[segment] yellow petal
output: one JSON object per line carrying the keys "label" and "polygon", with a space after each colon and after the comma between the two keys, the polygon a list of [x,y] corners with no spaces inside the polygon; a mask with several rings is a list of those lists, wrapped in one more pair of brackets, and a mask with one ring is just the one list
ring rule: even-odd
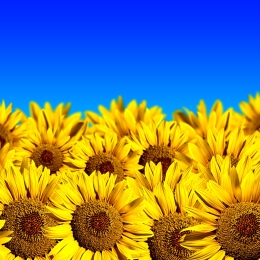
{"label": "yellow petal", "polygon": [[65,224],[58,225],[56,226],[43,228],[44,236],[45,236],[51,239],[62,239],[67,237],[71,235],[72,237],[72,229],[70,224],[64,223]]}
{"label": "yellow petal", "polygon": [[227,259],[223,257],[225,257],[225,251],[221,250],[219,251],[213,256],[208,260],[214,260],[225,259],[225,260]]}
{"label": "yellow petal", "polygon": [[206,233],[210,232],[217,229],[216,228],[216,227],[212,225],[208,224],[199,224],[197,225],[185,228],[181,230],[182,232],[190,230],[191,231],[196,231]]}
{"label": "yellow petal", "polygon": [[199,219],[200,221],[207,222],[214,225],[215,224],[217,223],[216,219],[219,217],[213,215],[206,212],[204,212],[198,209],[190,207],[186,207],[184,206],[185,211],[191,216],[193,216],[195,218]]}
{"label": "yellow petal", "polygon": [[82,256],[81,260],[87,260],[92,259],[92,258],[94,254],[94,252],[90,250],[86,250]]}
{"label": "yellow petal", "polygon": [[190,255],[189,260],[195,260],[210,259],[208,258],[212,257],[220,250],[221,246],[218,244],[213,244],[215,245],[210,245],[203,249],[196,252],[191,256]]}
{"label": "yellow petal", "polygon": [[[219,194],[214,194],[206,190],[198,189],[195,191],[198,197],[198,199],[201,203],[207,205],[205,206],[209,206],[209,210],[211,207],[214,211],[214,209],[222,211],[227,207],[217,198],[219,197],[215,197]],[[211,180],[208,182],[212,182]]]}
{"label": "yellow petal", "polygon": [[242,196],[242,201],[246,201],[248,202],[252,201],[253,195],[254,181],[254,175],[252,171],[249,171],[244,177],[241,184]]}
{"label": "yellow petal", "polygon": [[138,198],[132,201],[124,206],[120,209],[119,208],[119,213],[129,213],[137,207],[140,207],[142,203],[143,204],[145,204],[141,202],[144,202],[144,197],[139,197],[141,198]]}

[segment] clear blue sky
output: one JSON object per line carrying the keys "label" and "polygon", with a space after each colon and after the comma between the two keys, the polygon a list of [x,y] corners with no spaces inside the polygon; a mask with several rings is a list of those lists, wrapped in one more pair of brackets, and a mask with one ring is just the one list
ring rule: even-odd
{"label": "clear blue sky", "polygon": [[239,111],[238,103],[243,100],[248,100],[248,94],[254,95],[260,88],[260,1],[231,2],[227,1],[151,1],[147,2],[139,1],[60,1],[3,1],[0,7],[0,98],[28,113],[29,102],[33,100],[42,105],[48,100],[54,106],[62,102],[72,102],[71,112],[91,110],[95,112],[100,104],[108,107],[112,99],[122,95],[126,103],[135,98],[139,102],[145,99],[149,106],[159,105],[170,119],[173,111],[185,107],[194,110],[200,99],[204,99],[209,108],[216,99],[221,99],[226,109],[231,106]]}

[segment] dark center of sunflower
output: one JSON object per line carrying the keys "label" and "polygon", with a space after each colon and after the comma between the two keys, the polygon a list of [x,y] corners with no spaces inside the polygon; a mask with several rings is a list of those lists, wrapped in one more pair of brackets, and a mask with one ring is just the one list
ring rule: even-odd
{"label": "dark center of sunflower", "polygon": [[108,172],[112,173],[114,172],[114,168],[111,162],[109,161],[105,162],[103,162],[99,167],[99,171],[103,174],[107,173]]}
{"label": "dark center of sunflower", "polygon": [[2,230],[7,231],[5,230],[13,231],[12,235],[12,239],[4,245],[9,249],[10,249],[11,253],[24,259],[33,259],[36,257],[40,258],[45,257],[56,244],[55,240],[46,238],[43,234],[42,229],[46,227],[56,226],[57,222],[55,221],[46,214],[45,215],[46,210],[45,205],[38,201],[31,199],[24,199],[19,201],[15,201],[6,206],[5,206],[0,219],[6,220],[5,224]]}
{"label": "dark center of sunflower", "polygon": [[43,225],[41,217],[38,212],[31,212],[33,213],[26,214],[26,215],[22,217],[21,222],[21,229],[29,235],[35,235],[41,231],[42,223]]}
{"label": "dark center of sunflower", "polygon": [[58,171],[62,167],[63,163],[63,155],[59,148],[56,147],[56,146],[49,144],[43,144],[39,146],[32,152],[31,158],[35,163],[38,168],[41,165],[50,169],[51,173],[54,173]]}
{"label": "dark center of sunflower", "polygon": [[103,232],[109,228],[110,222],[109,218],[105,212],[100,212],[92,216],[91,223],[92,228],[93,228],[98,232]]}
{"label": "dark center of sunflower", "polygon": [[94,171],[99,171],[103,174],[107,173],[108,171],[111,175],[112,174],[118,175],[117,176],[116,182],[120,181],[124,179],[124,169],[122,164],[119,160],[119,159],[112,155],[112,154],[105,153],[100,153],[95,155],[95,156],[90,157],[86,163],[85,172],[89,175]]}
{"label": "dark center of sunflower", "polygon": [[51,164],[54,157],[52,152],[47,150],[44,150],[41,155],[41,159],[44,165],[49,165]]}
{"label": "dark center of sunflower", "polygon": [[106,202],[96,200],[94,201],[90,201],[80,206],[78,206],[74,212],[71,224],[73,236],[78,242],[80,246],[93,251],[99,251],[108,250],[112,248],[116,243],[120,239],[123,232],[123,223],[120,215],[116,209],[113,206]]}
{"label": "dark center of sunflower", "polygon": [[183,235],[190,233],[190,231],[182,232],[181,233],[181,229],[197,224],[197,221],[190,217],[185,216],[175,213],[168,216],[164,216],[157,221],[156,220],[152,229],[154,233],[154,237],[148,238],[148,242],[150,253],[152,260],[163,260],[167,259],[172,260],[181,260],[186,259],[194,252],[185,248],[180,245],[180,241]]}
{"label": "dark center of sunflower", "polygon": [[259,224],[257,220],[255,215],[252,213],[248,214],[245,214],[239,217],[236,224],[237,231],[242,235],[240,236],[251,236],[255,234],[259,228]]}
{"label": "dark center of sunflower", "polygon": [[143,153],[140,158],[139,163],[140,164],[144,166],[145,166],[147,162],[153,161],[157,165],[160,161],[162,165],[163,176],[164,174],[164,177],[169,167],[174,160],[175,158],[175,151],[166,146],[160,145],[158,146],[152,146],[143,151]]}
{"label": "dark center of sunflower", "polygon": [[260,205],[252,202],[239,202],[241,203],[234,204],[222,211],[220,217],[218,221],[217,235],[217,239],[221,246],[224,251],[225,249],[226,254],[238,260],[247,259],[256,259],[260,258]]}

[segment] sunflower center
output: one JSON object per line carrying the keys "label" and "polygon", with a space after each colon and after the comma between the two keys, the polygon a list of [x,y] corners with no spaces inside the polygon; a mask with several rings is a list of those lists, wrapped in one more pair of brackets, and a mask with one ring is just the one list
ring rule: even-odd
{"label": "sunflower center", "polygon": [[236,225],[237,230],[241,235],[242,236],[252,236],[256,233],[259,228],[259,224],[257,220],[255,215],[251,213],[249,214],[245,214],[238,218]]}
{"label": "sunflower center", "polygon": [[45,165],[49,165],[52,164],[53,159],[54,157],[52,152],[47,150],[44,150],[41,155],[41,159],[42,161]]}
{"label": "sunflower center", "polygon": [[92,228],[96,230],[98,232],[103,232],[107,230],[110,224],[110,222],[109,218],[105,212],[100,212],[92,216],[91,223]]}
{"label": "sunflower center", "polygon": [[166,173],[169,167],[174,160],[175,156],[175,154],[174,150],[162,145],[158,145],[160,146],[151,146],[145,150],[144,151],[140,158],[139,163],[140,164],[144,166],[145,166],[147,162],[153,161],[156,165],[157,164],[161,161],[163,174],[165,176]]}
{"label": "sunflower center", "polygon": [[177,260],[186,259],[194,252],[185,248],[180,245],[180,241],[181,237],[190,231],[184,232],[179,231],[186,227],[193,226],[191,225],[197,224],[197,221],[190,217],[185,216],[175,213],[168,216],[164,216],[157,221],[155,223],[152,229],[154,233],[154,237],[148,238],[148,242],[151,258],[154,260],[166,260],[164,259]]}
{"label": "sunflower center", "polygon": [[107,172],[113,173],[114,172],[114,168],[111,162],[109,161],[105,162],[103,162],[99,167],[99,171],[103,174],[105,174]]}
{"label": "sunflower center", "polygon": [[7,130],[1,123],[0,126],[0,150],[6,143],[11,142],[11,138],[12,139],[10,134],[8,130],[7,132]]}
{"label": "sunflower center", "polygon": [[50,169],[51,172],[54,173],[58,171],[62,166],[63,162],[63,155],[59,148],[56,147],[56,146],[49,144],[42,144],[35,149],[31,156],[31,158],[35,163],[38,168],[41,165]]}
{"label": "sunflower center", "polygon": [[77,240],[80,246],[93,251],[99,251],[108,250],[112,248],[116,243],[120,239],[123,232],[123,224],[120,215],[115,208],[106,202],[98,201],[90,201],[77,207],[73,215],[71,223],[74,238]]}
{"label": "sunflower center", "polygon": [[42,221],[41,217],[38,212],[33,212],[28,214],[27,214],[21,218],[21,229],[29,235],[35,235],[39,233],[41,231]]}
{"label": "sunflower center", "polygon": [[258,259],[260,255],[260,205],[252,202],[239,202],[241,203],[234,204],[222,211],[218,222],[217,235],[217,239],[221,245],[224,251],[225,249],[226,255],[233,257],[237,260],[248,259]]}
{"label": "sunflower center", "polygon": [[16,256],[18,256],[24,259],[39,257],[44,257],[55,245],[57,241],[46,238],[43,234],[42,228],[47,227],[54,226],[58,224],[51,218],[45,214],[46,209],[44,205],[40,201],[36,201],[32,199],[24,199],[19,201],[15,201],[6,206],[5,206],[0,219],[7,220],[2,230],[6,230],[13,231],[12,235],[12,239],[4,245]]}
{"label": "sunflower center", "polygon": [[106,153],[99,153],[94,156],[90,157],[88,161],[86,163],[85,172],[89,175],[94,171],[99,171],[103,174],[107,173],[108,172],[111,174],[116,174],[117,176],[117,182],[123,180],[124,178],[124,169],[122,163],[114,156],[110,154]]}

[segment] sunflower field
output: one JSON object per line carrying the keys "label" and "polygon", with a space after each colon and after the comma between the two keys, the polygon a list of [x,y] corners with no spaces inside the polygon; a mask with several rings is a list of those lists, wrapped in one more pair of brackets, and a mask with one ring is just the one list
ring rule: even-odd
{"label": "sunflower field", "polygon": [[121,96],[111,102],[110,108],[99,105],[100,114],[90,111],[70,113],[70,104],[59,104],[54,110],[50,103],[46,102],[43,108],[33,101],[29,103],[30,111],[29,116],[17,108],[14,112],[11,104],[1,101],[0,110],[0,260],[33,260],[112,260],[116,259],[167,260],[260,260],[260,93],[254,96],[250,95],[248,100],[239,103],[241,111],[235,111],[232,107],[224,111],[221,100],[217,100],[208,112],[205,102],[201,99],[195,112],[188,109],[173,111],[171,120],[167,120],[160,107],[147,107],[146,100],[139,104],[134,100],[125,106]]}

